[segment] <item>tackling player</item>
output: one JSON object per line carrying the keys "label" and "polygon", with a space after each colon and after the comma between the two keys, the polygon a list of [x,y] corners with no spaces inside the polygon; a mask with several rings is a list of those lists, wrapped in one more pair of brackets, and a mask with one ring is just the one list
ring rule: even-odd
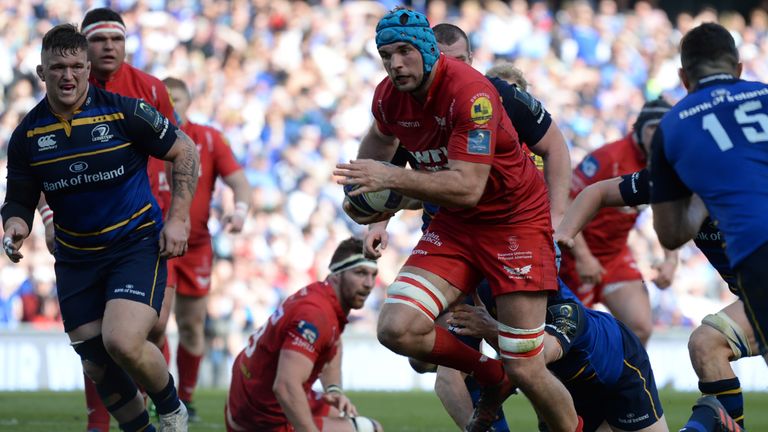
{"label": "tackling player", "polygon": [[223,135],[214,128],[190,122],[186,114],[191,102],[191,96],[185,82],[175,78],[166,78],[163,82],[167,87],[174,102],[181,129],[195,142],[200,157],[200,171],[197,188],[190,209],[191,228],[188,252],[183,256],[168,262],[176,277],[176,290],[175,315],[179,333],[179,341],[176,358],[179,376],[179,397],[188,409],[191,421],[200,420],[192,403],[194,390],[197,382],[199,367],[205,350],[204,325],[206,314],[207,296],[209,292],[213,254],[208,222],[210,215],[210,204],[216,181],[219,177],[232,189],[234,197],[234,212],[225,214],[221,221],[235,234],[241,231],[248,213],[250,198],[250,186],[241,167],[235,159]]}
{"label": "tackling player", "polygon": [[[383,428],[378,422],[358,415],[355,407],[343,393],[341,385],[341,334],[345,327],[350,310],[362,308],[366,299],[374,287],[377,270],[376,262],[362,256],[362,240],[351,238],[340,243],[333,255],[329,266],[330,274],[325,280],[306,286],[285,300],[262,327],[250,336],[247,347],[235,358],[232,371],[232,380],[225,409],[227,432],[257,431],[262,432],[320,431],[327,432],[382,432]],[[310,388],[319,377],[324,389],[324,394],[318,394]]]}

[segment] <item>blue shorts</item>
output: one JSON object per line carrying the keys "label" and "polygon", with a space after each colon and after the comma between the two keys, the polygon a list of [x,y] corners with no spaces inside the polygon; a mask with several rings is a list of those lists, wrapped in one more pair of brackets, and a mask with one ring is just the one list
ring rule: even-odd
{"label": "blue shorts", "polygon": [[754,332],[761,353],[765,353],[768,349],[768,288],[768,267],[766,263],[768,259],[768,242],[752,253],[734,269],[736,274],[738,295],[745,305],[745,311]]}
{"label": "blue shorts", "polygon": [[167,276],[166,259],[159,257],[158,235],[153,235],[130,242],[93,260],[71,261],[57,261],[55,267],[57,290],[65,331],[69,332],[82,325],[102,318],[107,301],[113,299],[126,299],[149,305],[159,313],[162,304]]}
{"label": "blue shorts", "polygon": [[648,355],[637,337],[623,325],[619,323],[623,335],[624,367],[621,375],[617,381],[611,385],[600,383],[595,379],[565,384],[573,398],[576,411],[584,420],[584,432],[595,431],[604,420],[610,425],[625,431],[634,431],[649,427],[657,422],[663,413]]}

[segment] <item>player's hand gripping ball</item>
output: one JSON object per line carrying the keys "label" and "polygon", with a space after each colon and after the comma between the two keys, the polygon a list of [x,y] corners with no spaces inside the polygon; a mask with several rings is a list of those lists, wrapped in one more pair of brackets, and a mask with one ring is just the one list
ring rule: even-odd
{"label": "player's hand gripping ball", "polygon": [[386,189],[375,192],[368,192],[355,196],[350,196],[349,193],[357,189],[360,185],[344,185],[344,191],[347,199],[354,208],[362,214],[369,215],[380,212],[387,213],[393,213],[399,210],[403,199],[403,195],[391,189]]}

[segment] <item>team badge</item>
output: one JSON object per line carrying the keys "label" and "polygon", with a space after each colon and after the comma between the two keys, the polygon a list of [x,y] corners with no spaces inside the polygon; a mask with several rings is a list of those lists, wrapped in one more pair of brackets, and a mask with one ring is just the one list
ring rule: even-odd
{"label": "team badge", "polygon": [[492,105],[488,97],[484,96],[480,96],[475,98],[472,102],[472,108],[471,106],[470,116],[473,122],[479,125],[483,125],[487,123],[491,119],[493,114],[493,110]]}
{"label": "team badge", "polygon": [[579,166],[579,168],[586,177],[589,178],[593,177],[599,170],[599,163],[593,156],[589,156],[583,160]]}
{"label": "team badge", "polygon": [[482,129],[468,131],[467,151],[469,154],[486,155],[490,155],[491,151],[491,136],[492,132],[490,130]]}
{"label": "team badge", "polygon": [[298,322],[297,330],[298,334],[302,336],[309,344],[314,344],[318,337],[319,336],[318,331],[316,326],[308,322],[302,320]]}
{"label": "team badge", "polygon": [[135,112],[134,114],[148,123],[156,132],[160,132],[162,127],[163,121],[163,116],[153,107],[142,100],[139,100],[136,106]]}

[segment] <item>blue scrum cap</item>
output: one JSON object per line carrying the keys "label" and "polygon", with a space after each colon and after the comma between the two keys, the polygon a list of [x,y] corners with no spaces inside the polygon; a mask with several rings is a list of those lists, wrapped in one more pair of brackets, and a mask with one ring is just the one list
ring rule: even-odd
{"label": "blue scrum cap", "polygon": [[422,55],[425,75],[430,73],[440,54],[435,36],[425,15],[415,11],[404,9],[398,9],[387,14],[378,22],[376,29],[376,48],[397,42],[405,42],[414,45]]}

